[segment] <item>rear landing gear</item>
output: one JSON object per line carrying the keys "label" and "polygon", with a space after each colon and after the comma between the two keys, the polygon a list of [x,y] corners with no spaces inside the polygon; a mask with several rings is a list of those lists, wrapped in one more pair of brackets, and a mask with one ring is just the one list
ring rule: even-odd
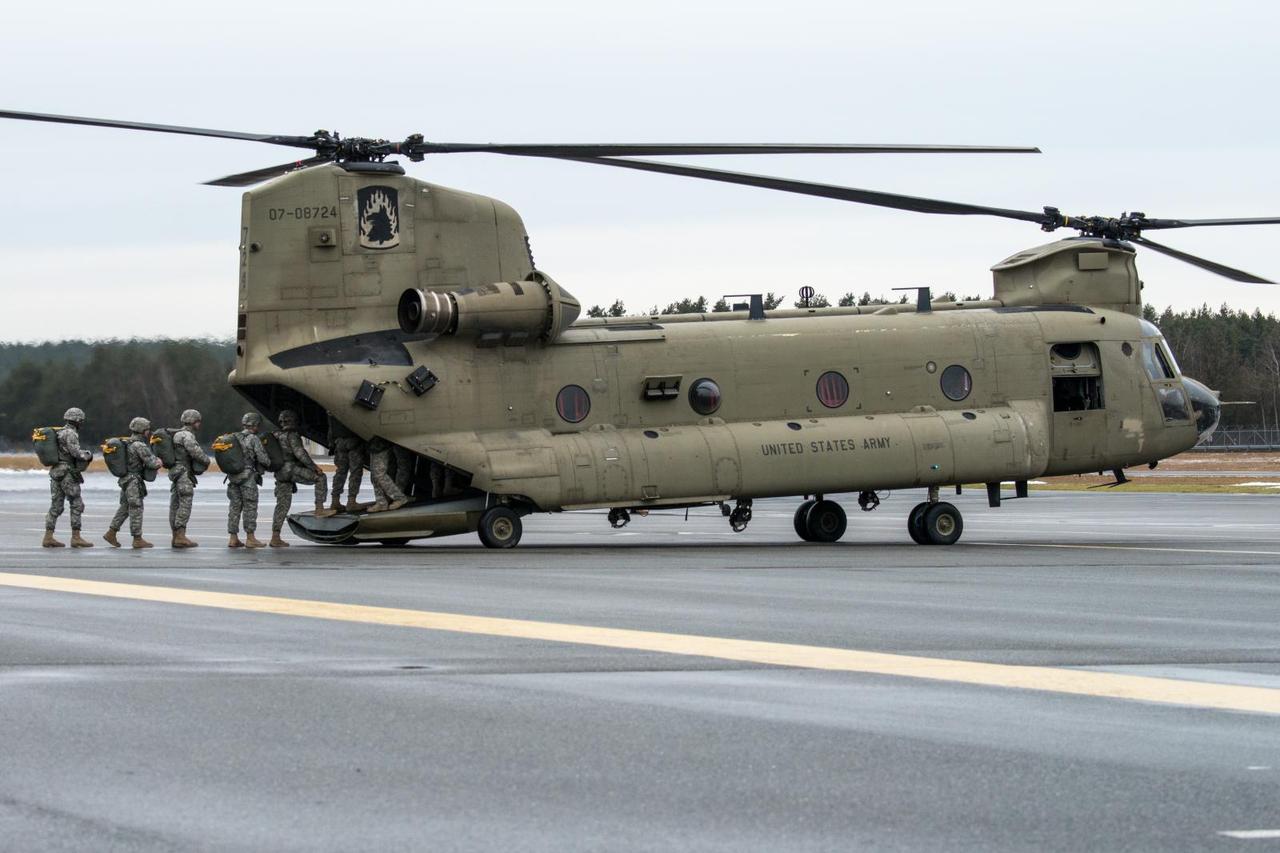
{"label": "rear landing gear", "polygon": [[823,499],[805,501],[797,508],[793,521],[794,527],[798,536],[805,541],[829,543],[838,541],[847,530],[847,517],[842,507],[834,501]]}
{"label": "rear landing gear", "polygon": [[518,515],[508,507],[496,506],[488,509],[480,517],[478,532],[481,542],[488,548],[513,548],[519,543],[522,533],[522,524]]}
{"label": "rear landing gear", "polygon": [[918,504],[909,514],[907,526],[910,536],[917,544],[940,545],[950,545],[958,541],[963,531],[963,520],[960,512],[953,504],[938,501]]}

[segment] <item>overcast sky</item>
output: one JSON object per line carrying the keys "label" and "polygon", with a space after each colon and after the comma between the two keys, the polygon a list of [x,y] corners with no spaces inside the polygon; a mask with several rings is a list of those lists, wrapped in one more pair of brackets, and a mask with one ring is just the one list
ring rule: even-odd
{"label": "overcast sky", "polygon": [[[1154,217],[1280,216],[1278,5],[1263,2],[1078,4],[966,2],[713,3],[471,2],[372,4],[227,2],[217,4],[69,2],[8,6],[0,39],[0,108],[302,135],[319,128],[396,139],[417,131],[436,141],[902,142],[1040,145],[1044,155],[830,155],[697,158],[701,165],[1031,210],[1050,203],[1075,216],[1141,210]],[[1030,224],[983,218],[925,216],[746,188],[576,164],[486,155],[441,155],[408,167],[417,178],[499,197],[522,213],[540,266],[588,305],[620,298],[637,311],[687,295],[796,290],[805,283],[828,295],[922,285],[989,296],[991,264],[1049,238]],[[261,144],[0,121],[0,281],[8,308],[0,314],[0,339],[229,334],[234,330],[239,191],[201,186],[203,180],[290,159],[289,151]],[[1149,252],[1138,258],[1150,303],[1184,308],[1206,303],[1280,313],[1280,287],[1234,283]],[[1280,226],[1167,232],[1160,241],[1271,278],[1280,277]]]}

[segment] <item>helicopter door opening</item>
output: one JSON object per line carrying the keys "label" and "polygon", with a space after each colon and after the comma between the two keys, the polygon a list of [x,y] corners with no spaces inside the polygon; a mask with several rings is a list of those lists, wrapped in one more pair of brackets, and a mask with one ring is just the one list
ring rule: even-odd
{"label": "helicopter door opening", "polygon": [[1054,412],[1070,412],[1100,410],[1104,408],[1104,402],[1100,360],[1096,343],[1061,343],[1051,346],[1050,357]]}

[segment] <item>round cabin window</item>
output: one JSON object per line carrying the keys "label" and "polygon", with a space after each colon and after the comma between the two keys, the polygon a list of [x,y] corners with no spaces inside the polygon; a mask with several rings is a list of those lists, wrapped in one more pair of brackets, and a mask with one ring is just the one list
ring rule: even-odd
{"label": "round cabin window", "polygon": [[967,369],[959,365],[950,365],[942,371],[940,382],[941,389],[946,397],[953,401],[961,401],[967,398],[972,390],[972,377]]}
{"label": "round cabin window", "polygon": [[690,387],[689,394],[689,402],[694,411],[702,415],[710,415],[717,411],[721,403],[721,392],[717,383],[708,378],[697,379]]}
{"label": "round cabin window", "polygon": [[817,383],[817,395],[820,402],[827,408],[838,408],[847,402],[849,394],[849,384],[843,375],[835,371],[828,371],[821,375]]}
{"label": "round cabin window", "polygon": [[590,410],[590,399],[588,394],[582,387],[575,385],[568,385],[561,389],[556,398],[556,407],[558,415],[568,423],[578,423],[586,418]]}

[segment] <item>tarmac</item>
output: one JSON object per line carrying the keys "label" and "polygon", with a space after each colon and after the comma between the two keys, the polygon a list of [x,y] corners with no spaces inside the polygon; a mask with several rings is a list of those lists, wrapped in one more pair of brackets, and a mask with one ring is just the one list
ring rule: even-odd
{"label": "tarmac", "polygon": [[965,535],[955,547],[913,545],[904,521],[920,494],[896,493],[871,514],[844,495],[850,530],[838,545],[802,544],[792,532],[793,501],[758,501],[752,526],[736,535],[715,509],[650,514],[615,532],[600,513],[526,517],[523,543],[512,551],[487,551],[470,535],[401,548],[313,546],[231,553],[225,547],[225,499],[217,483],[201,483],[190,533],[202,547],[181,553],[165,548],[166,489],[153,487],[146,526],[154,551],[109,550],[99,539],[116,501],[108,488],[90,488],[86,529],[99,545],[89,551],[39,549],[46,492],[38,476],[0,484],[0,848],[18,850],[1085,850],[1277,849],[1280,828],[1280,497],[1043,492],[989,510],[982,492],[949,498],[965,513]]}

